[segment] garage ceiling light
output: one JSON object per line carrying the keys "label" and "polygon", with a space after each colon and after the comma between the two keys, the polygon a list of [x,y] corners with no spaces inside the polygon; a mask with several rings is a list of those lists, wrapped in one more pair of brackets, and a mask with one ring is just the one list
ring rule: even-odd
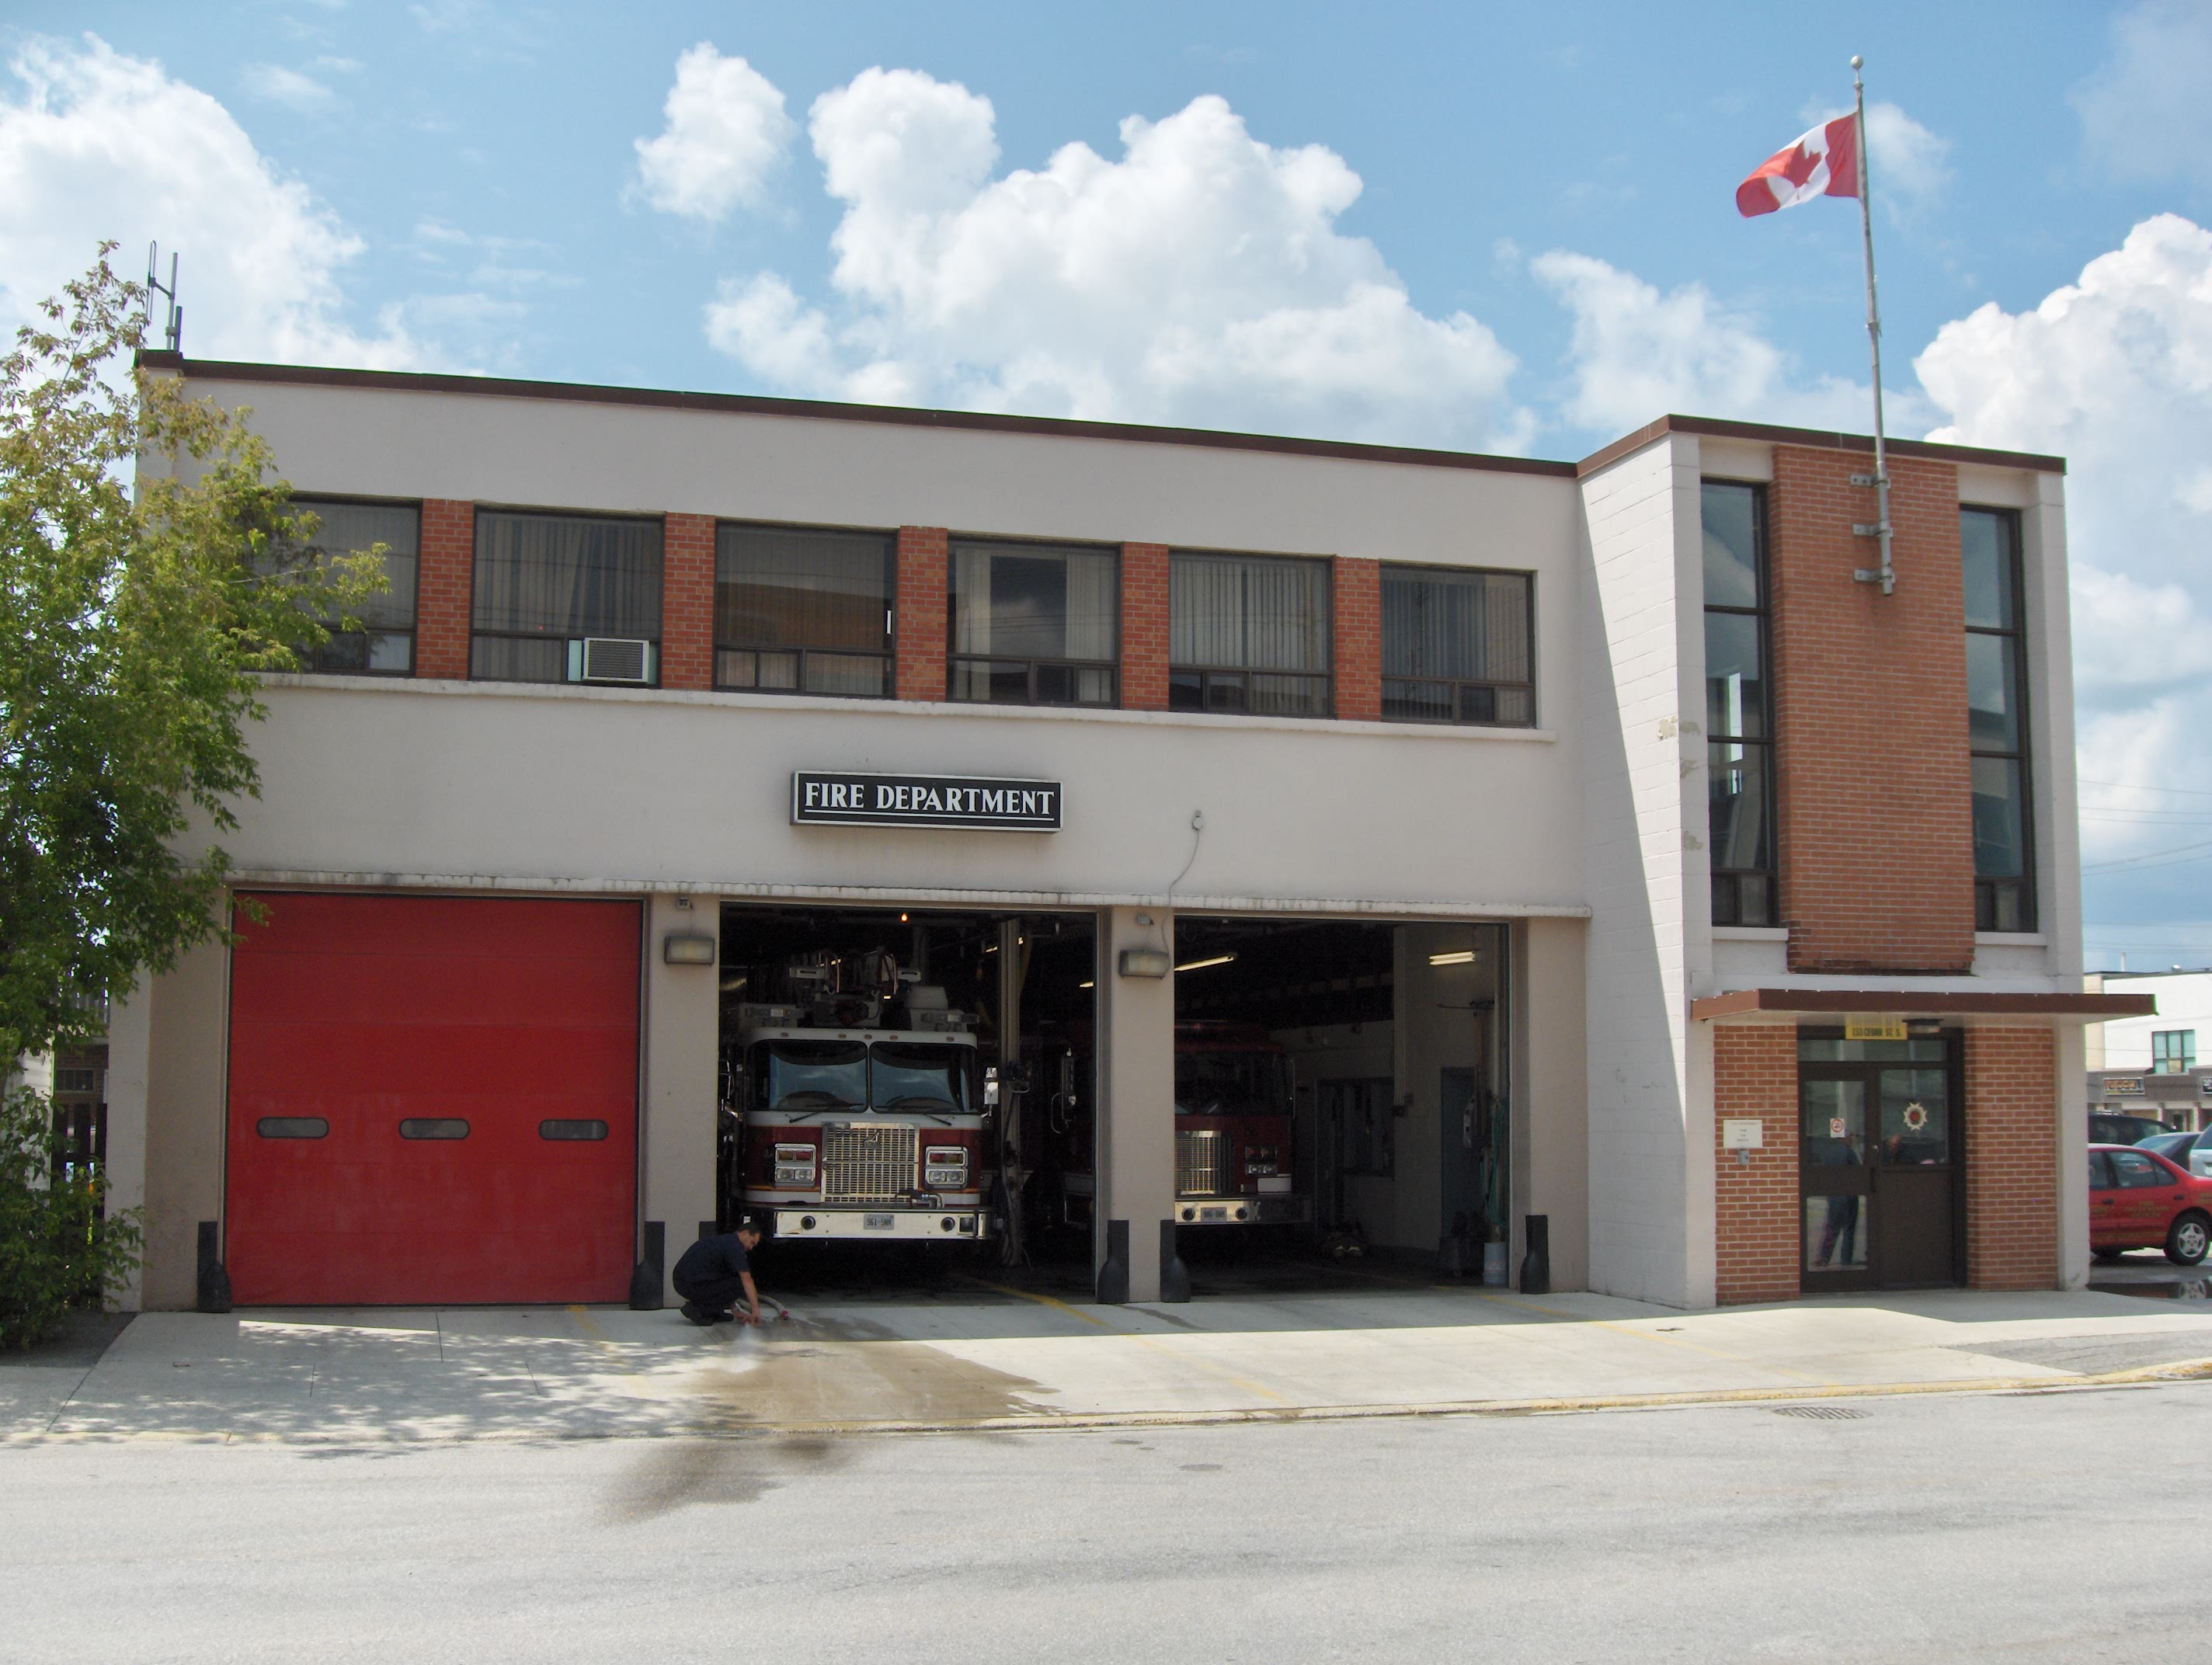
{"label": "garage ceiling light", "polygon": [[1432,966],[1441,966],[1472,963],[1477,957],[1474,950],[1465,950],[1433,954],[1429,957],[1429,963]]}
{"label": "garage ceiling light", "polygon": [[1233,963],[1237,956],[1232,952],[1178,964],[1174,969],[1178,972],[1200,969]]}

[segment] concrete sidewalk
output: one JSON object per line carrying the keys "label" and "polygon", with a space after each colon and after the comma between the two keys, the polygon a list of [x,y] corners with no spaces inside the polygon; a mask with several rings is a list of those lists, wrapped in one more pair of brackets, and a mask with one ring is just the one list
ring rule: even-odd
{"label": "concrete sidewalk", "polygon": [[2212,1303],[2150,1301],[2100,1292],[1998,1295],[1948,1291],[1688,1313],[1587,1293],[1530,1298],[1501,1291],[1419,1285],[1164,1306],[1084,1307],[978,1281],[946,1299],[814,1307],[758,1328],[693,1328],[676,1313],[580,1307],[141,1315],[95,1358],[61,1356],[0,1365],[0,1436],[10,1440],[143,1437],[337,1442],[1080,1426],[1111,1422],[1559,1410],[1881,1393],[2045,1389],[2212,1374]]}

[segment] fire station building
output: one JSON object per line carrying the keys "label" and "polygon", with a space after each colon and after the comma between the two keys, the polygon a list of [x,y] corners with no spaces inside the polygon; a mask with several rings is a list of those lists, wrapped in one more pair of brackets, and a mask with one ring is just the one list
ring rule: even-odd
{"label": "fire station building", "polygon": [[[770,1248],[846,1218],[917,1253],[930,1235],[1075,1243],[1109,1299],[1174,1293],[1178,1240],[1266,1223],[1290,1246],[1348,1237],[1413,1263],[1518,1279],[1543,1220],[1551,1283],[1692,1308],[1879,1286],[2075,1287],[2087,1275],[2081,1025],[2142,1004],[2082,991],[2062,461],[1908,441],[1892,447],[1894,591],[1854,576],[1876,562],[1869,440],[1669,416],[1578,462],[774,399],[146,357],[146,366],[253,418],[331,551],[384,546],[392,588],[301,674],[270,678],[252,742],[263,786],[229,836],[237,931],[114,1003],[106,1069],[107,1158],[118,1203],[146,1205],[143,1305],[404,1303],[654,1300],[680,1245],[732,1212],[750,1012],[776,980],[876,965],[915,1014],[976,1037],[974,1081],[942,1090],[1002,1131],[962,1170],[933,1110],[870,1127],[788,1109],[752,1183],[792,1186]],[[928,1147],[929,1182],[836,1164],[885,1161],[893,1133]],[[1228,1104],[1249,1114],[1242,1136],[1190,1119]],[[856,1060],[868,1018],[836,1017]]]}

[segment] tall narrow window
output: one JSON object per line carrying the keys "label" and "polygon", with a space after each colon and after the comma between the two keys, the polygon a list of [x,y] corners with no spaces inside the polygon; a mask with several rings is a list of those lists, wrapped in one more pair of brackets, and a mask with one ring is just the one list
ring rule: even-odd
{"label": "tall narrow window", "polygon": [[[653,682],[661,618],[662,527],[660,521],[485,510],[476,520],[471,675],[477,679],[556,683],[566,681]],[[586,642],[611,645],[587,653]]]}
{"label": "tall narrow window", "polygon": [[295,497],[293,510],[315,515],[319,526],[307,544],[309,554],[318,562],[384,545],[383,567],[390,588],[385,592],[366,598],[355,611],[361,629],[335,632],[319,647],[301,651],[304,668],[319,672],[404,675],[411,674],[417,591],[419,509],[414,505],[365,504]]}
{"label": "tall narrow window", "polygon": [[2008,510],[1966,507],[1960,510],[1975,866],[1976,929],[1991,932],[2029,932],[2036,929],[2019,519]]}
{"label": "tall narrow window", "polygon": [[1531,574],[1384,565],[1381,569],[1382,715],[1390,720],[1527,726],[1534,724],[1531,638]]}
{"label": "tall narrow window", "polygon": [[718,528],[715,600],[715,678],[718,687],[860,697],[885,697],[890,691],[893,539],[889,534],[768,526],[723,525]]}
{"label": "tall narrow window", "polygon": [[1776,922],[1771,721],[1765,663],[1767,653],[1767,597],[1764,489],[1753,484],[1707,479],[1702,490],[1706,710],[1712,922],[1717,926],[1771,926]]}
{"label": "tall narrow window", "polygon": [[1113,551],[1053,544],[955,541],[951,545],[951,696],[957,700],[1035,705],[1111,706],[1117,699],[1118,560]]}
{"label": "tall narrow window", "polygon": [[1170,702],[1171,709],[1325,718],[1332,713],[1330,597],[1328,566],[1318,560],[1174,552],[1170,558]]}

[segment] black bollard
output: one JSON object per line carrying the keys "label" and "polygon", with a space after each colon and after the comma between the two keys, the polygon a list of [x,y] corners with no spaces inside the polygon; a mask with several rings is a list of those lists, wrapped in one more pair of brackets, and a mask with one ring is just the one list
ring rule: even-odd
{"label": "black bollard", "polygon": [[629,1287],[629,1303],[631,1310],[653,1311],[662,1310],[665,1282],[665,1227],[664,1221],[647,1221],[644,1229],[644,1250],[642,1258],[634,1268]]}
{"label": "black bollard", "polygon": [[1180,1259],[1176,1223],[1171,1219],[1163,1219],[1160,1224],[1161,1301],[1164,1303],[1188,1303],[1192,1296],[1192,1283],[1186,1264]]}
{"label": "black bollard", "polygon": [[1520,1291],[1525,1294],[1545,1294],[1549,1292],[1548,1217],[1540,1213],[1524,1216],[1526,1249],[1520,1273]]}
{"label": "black bollard", "polygon": [[219,1224],[213,1219],[198,1222],[196,1310],[201,1313],[222,1314],[233,1310],[232,1285],[220,1255]]}
{"label": "black bollard", "polygon": [[1124,1304],[1128,1302],[1130,1287],[1129,1274],[1128,1222],[1125,1219],[1108,1220],[1105,1257],[1097,1273],[1096,1300],[1102,1304]]}

